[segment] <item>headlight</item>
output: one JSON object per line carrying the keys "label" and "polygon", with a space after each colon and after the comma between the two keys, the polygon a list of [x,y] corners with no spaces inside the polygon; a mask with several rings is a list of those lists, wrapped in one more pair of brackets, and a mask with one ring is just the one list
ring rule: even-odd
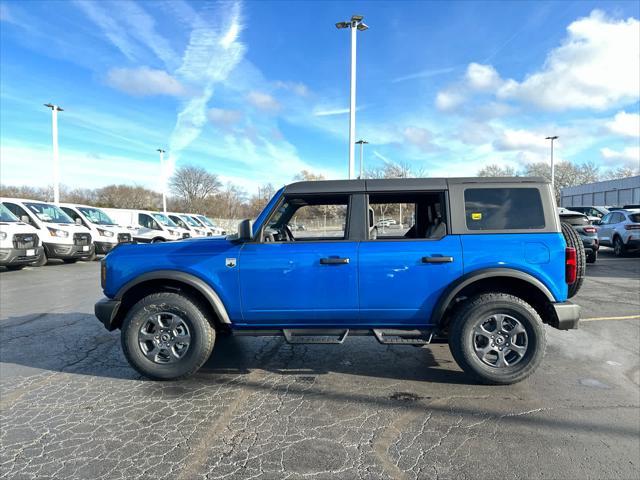
{"label": "headlight", "polygon": [[5,240],[7,238],[7,234],[4,232],[0,232],[0,240]]}
{"label": "headlight", "polygon": [[98,228],[97,230],[100,235],[106,237],[113,237],[114,235],[114,233],[112,231],[101,229]]}
{"label": "headlight", "polygon": [[55,237],[67,238],[69,236],[69,232],[62,230],[49,227],[47,227],[51,235]]}

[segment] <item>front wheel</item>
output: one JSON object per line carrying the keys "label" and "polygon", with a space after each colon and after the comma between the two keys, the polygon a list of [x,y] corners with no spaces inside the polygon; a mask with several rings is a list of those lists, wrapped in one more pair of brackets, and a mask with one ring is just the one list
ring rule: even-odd
{"label": "front wheel", "polygon": [[490,384],[511,384],[521,381],[533,373],[542,361],[546,345],[545,333],[541,318],[533,307],[518,297],[503,293],[486,293],[474,297],[466,301],[454,312],[449,337],[450,349],[455,360],[462,369],[480,382]]}
{"label": "front wheel", "polygon": [[215,340],[215,331],[206,317],[204,308],[197,302],[186,296],[171,292],[162,292],[146,296],[133,306],[127,314],[122,326],[121,337],[122,346],[125,356],[132,367],[146,377],[157,380],[174,380],[192,375],[204,364],[211,354]]}
{"label": "front wheel", "polygon": [[39,259],[32,263],[33,266],[39,267],[43,266],[47,264],[48,260],[46,253],[43,250],[42,254]]}

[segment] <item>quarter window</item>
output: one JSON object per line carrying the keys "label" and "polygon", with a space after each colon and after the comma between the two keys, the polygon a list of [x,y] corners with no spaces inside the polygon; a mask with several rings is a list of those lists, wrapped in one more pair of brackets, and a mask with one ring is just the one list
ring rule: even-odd
{"label": "quarter window", "polygon": [[465,216],[467,228],[471,230],[517,230],[540,229],[545,228],[544,211],[539,190],[535,188],[467,188],[464,193],[465,201]]}

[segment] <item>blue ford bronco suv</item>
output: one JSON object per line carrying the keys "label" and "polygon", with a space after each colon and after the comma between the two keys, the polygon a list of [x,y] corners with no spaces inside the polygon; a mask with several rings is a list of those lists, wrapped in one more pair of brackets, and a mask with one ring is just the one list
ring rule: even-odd
{"label": "blue ford bronco suv", "polygon": [[95,314],[108,330],[120,329],[123,352],[133,368],[151,379],[175,379],[194,374],[210,357],[217,335],[282,335],[288,343],[343,343],[348,336],[371,334],[382,344],[425,345],[433,341],[448,341],[455,361],[480,383],[515,384],[532,373],[542,361],[546,345],[544,324],[562,331],[578,327],[580,308],[567,300],[579,290],[585,266],[584,249],[574,230],[559,221],[550,185],[542,178],[429,178],[409,179],[317,181],[292,183],[278,191],[254,221],[242,220],[235,235],[146,245],[121,245],[102,261],[101,279],[105,297],[95,305]]}

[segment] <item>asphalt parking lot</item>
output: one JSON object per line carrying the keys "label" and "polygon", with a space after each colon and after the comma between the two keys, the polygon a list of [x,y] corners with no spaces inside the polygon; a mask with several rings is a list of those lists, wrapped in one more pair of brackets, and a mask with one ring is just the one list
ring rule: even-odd
{"label": "asphalt parking lot", "polygon": [[121,352],[118,332],[107,332],[93,316],[93,304],[100,296],[98,262],[58,265],[0,273],[0,478],[128,479],[133,478],[251,478],[432,479],[524,478],[543,479],[640,478],[640,256],[617,259],[605,248],[596,264],[588,266],[588,278],[575,301],[583,306],[584,321],[578,331],[561,332],[548,328],[548,348],[544,364],[528,381],[508,387],[477,386],[458,369],[445,344],[424,348],[379,345],[371,338],[351,338],[343,345],[287,345],[282,338],[220,338],[206,367],[194,378],[179,382],[161,383],[144,380],[129,368]]}

